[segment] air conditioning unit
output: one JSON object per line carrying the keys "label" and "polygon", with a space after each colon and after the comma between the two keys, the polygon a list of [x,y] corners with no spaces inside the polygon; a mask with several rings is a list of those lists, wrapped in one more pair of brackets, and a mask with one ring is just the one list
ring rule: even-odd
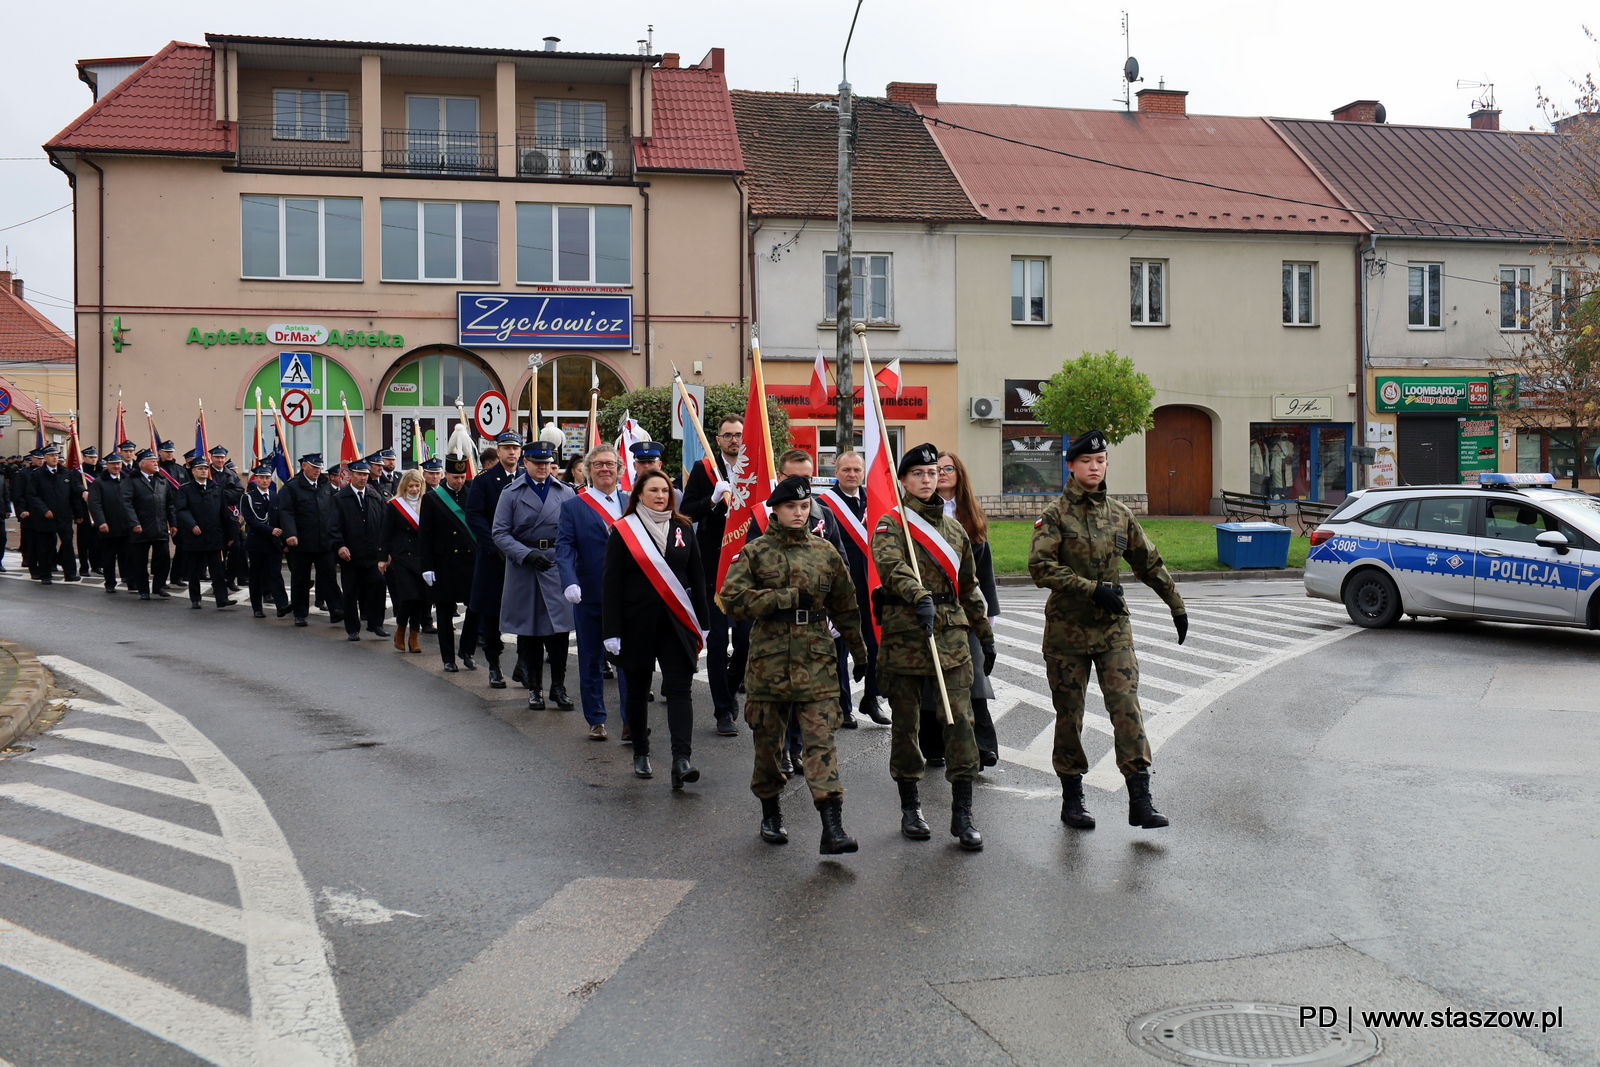
{"label": "air conditioning unit", "polygon": [[974,396],[969,398],[969,409],[970,417],[973,421],[988,420],[997,420],[1002,418],[1003,405],[1000,397]]}
{"label": "air conditioning unit", "polygon": [[598,148],[577,148],[570,150],[569,173],[574,176],[608,177],[614,174],[614,157],[611,151]]}
{"label": "air conditioning unit", "polygon": [[564,153],[561,149],[525,148],[520,151],[519,166],[519,174],[526,176],[562,176],[564,172]]}

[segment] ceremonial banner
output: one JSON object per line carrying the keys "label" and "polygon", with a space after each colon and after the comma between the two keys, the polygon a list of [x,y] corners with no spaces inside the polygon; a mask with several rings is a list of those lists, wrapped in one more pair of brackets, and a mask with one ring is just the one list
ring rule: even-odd
{"label": "ceremonial banner", "polygon": [[733,558],[739,552],[753,525],[757,531],[764,531],[767,522],[766,497],[770,494],[775,468],[758,345],[753,342],[748,398],[744,419],[744,432],[740,452],[729,468],[727,479],[731,487],[728,512],[717,566],[716,587],[720,589]]}

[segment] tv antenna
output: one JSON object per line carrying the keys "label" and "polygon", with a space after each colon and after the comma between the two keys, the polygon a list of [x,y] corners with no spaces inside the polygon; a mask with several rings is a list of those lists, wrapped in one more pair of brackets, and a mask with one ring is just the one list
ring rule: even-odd
{"label": "tv antenna", "polygon": [[1461,89],[1465,88],[1479,90],[1484,90],[1473,100],[1472,107],[1476,110],[1496,110],[1494,91],[1494,83],[1486,81],[1478,81],[1462,79],[1457,79],[1456,88]]}
{"label": "tv antenna", "polygon": [[1143,81],[1139,74],[1140,68],[1137,59],[1131,56],[1130,29],[1130,15],[1125,9],[1122,13],[1122,29],[1125,45],[1125,62],[1122,70],[1123,96],[1113,99],[1123,104],[1125,110],[1131,110],[1131,85]]}

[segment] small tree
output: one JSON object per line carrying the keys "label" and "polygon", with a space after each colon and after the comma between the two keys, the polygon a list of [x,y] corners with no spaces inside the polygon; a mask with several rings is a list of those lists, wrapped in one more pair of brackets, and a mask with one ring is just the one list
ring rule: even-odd
{"label": "small tree", "polygon": [[[663,466],[670,471],[676,471],[682,466],[682,444],[671,438],[671,420],[674,386],[666,385],[637,390],[616,396],[605,402],[598,415],[601,440],[616,441],[623,412],[629,412],[654,439],[663,444]],[[730,413],[743,417],[748,399],[749,383],[723,383],[707,385],[703,416],[707,439],[714,438],[718,424],[723,416]],[[789,448],[788,415],[774,398],[768,397],[767,404],[775,455]]]}
{"label": "small tree", "polygon": [[1065,361],[1061,369],[1043,384],[1038,400],[1031,406],[1035,416],[1055,433],[1076,435],[1095,429],[1101,430],[1112,445],[1152,428],[1154,390],[1148,377],[1136,369],[1132,360],[1108,349],[1102,353],[1085,352],[1078,358]]}
{"label": "small tree", "polygon": [[1586,444],[1600,434],[1600,293],[1590,292],[1567,301],[1555,296],[1535,317],[1517,349],[1494,361],[1497,372],[1519,376],[1518,396],[1497,409],[1510,424],[1525,432],[1544,432],[1564,441],[1575,451],[1571,486],[1577,488]]}

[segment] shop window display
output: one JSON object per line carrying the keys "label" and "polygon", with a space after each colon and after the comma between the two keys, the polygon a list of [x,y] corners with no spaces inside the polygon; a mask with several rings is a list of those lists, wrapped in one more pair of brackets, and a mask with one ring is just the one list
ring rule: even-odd
{"label": "shop window display", "polygon": [[1002,492],[1008,494],[1058,494],[1064,489],[1062,449],[1064,438],[1060,435],[1040,432],[1044,427],[1007,426],[1002,429]]}
{"label": "shop window display", "polygon": [[1250,493],[1270,499],[1304,499],[1332,503],[1343,501],[1349,489],[1349,426],[1334,424],[1255,423],[1251,425],[1249,452]]}

